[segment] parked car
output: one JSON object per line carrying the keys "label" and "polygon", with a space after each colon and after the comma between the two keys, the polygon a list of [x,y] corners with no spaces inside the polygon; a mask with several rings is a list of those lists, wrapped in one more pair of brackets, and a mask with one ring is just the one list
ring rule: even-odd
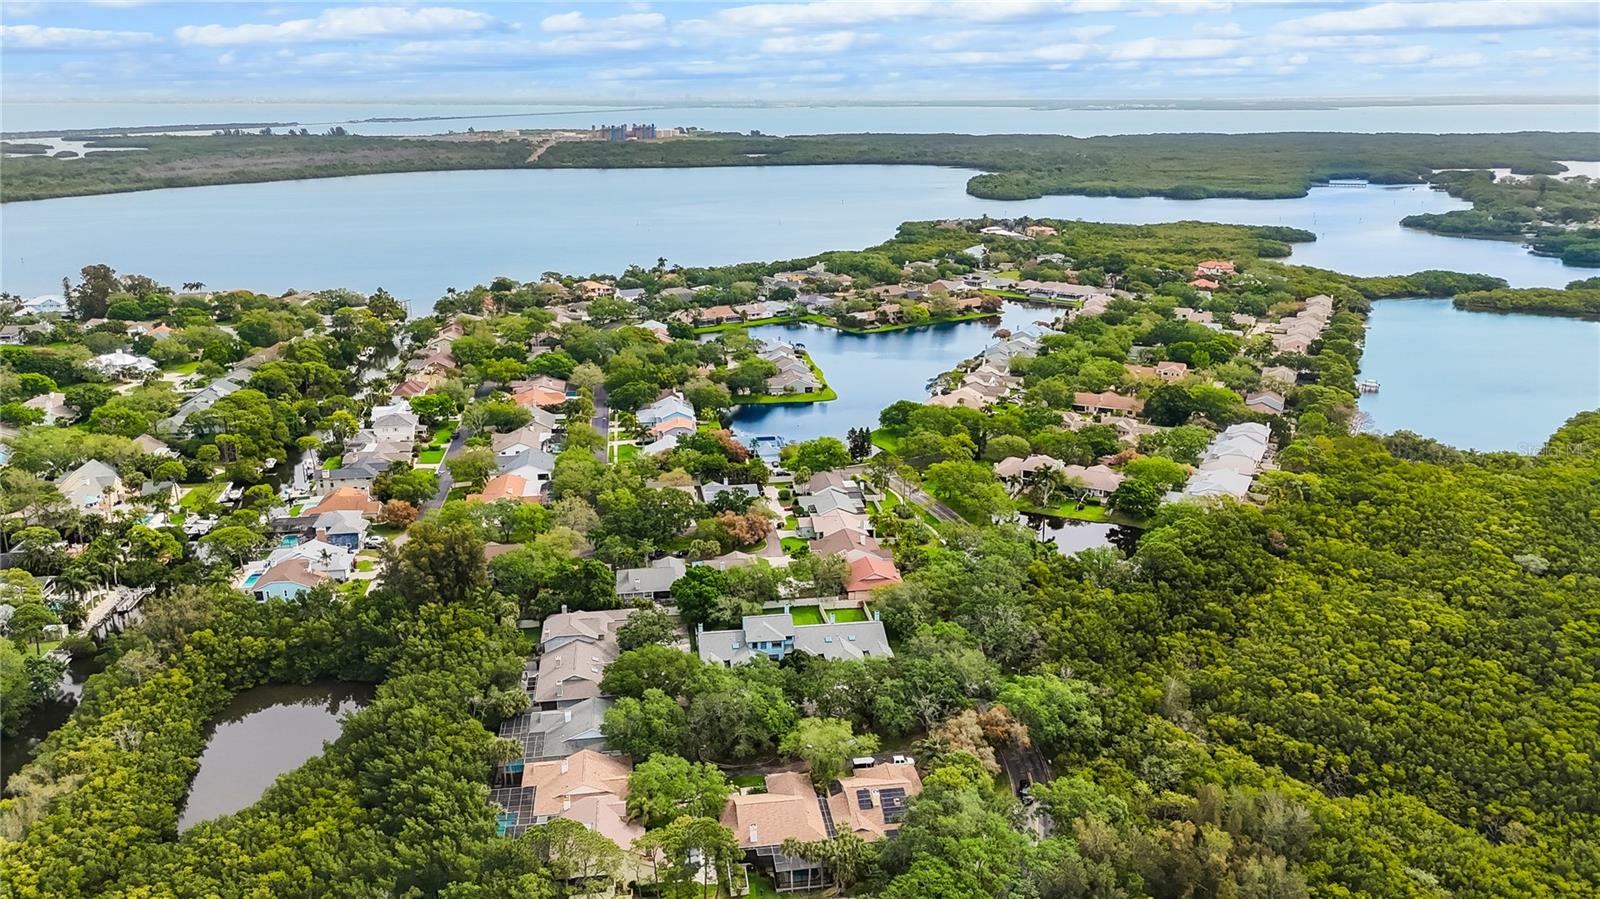
{"label": "parked car", "polygon": [[915,765],[915,761],[914,757],[909,755],[896,754],[892,756],[892,763],[898,765]]}
{"label": "parked car", "polygon": [[370,534],[365,537],[363,544],[366,548],[373,549],[382,547],[387,541],[382,535]]}

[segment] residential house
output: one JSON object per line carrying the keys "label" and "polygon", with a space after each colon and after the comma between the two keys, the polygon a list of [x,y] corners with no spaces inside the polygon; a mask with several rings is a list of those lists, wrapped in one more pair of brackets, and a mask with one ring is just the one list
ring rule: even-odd
{"label": "residential house", "polygon": [[803,371],[781,371],[766,381],[767,393],[775,395],[790,395],[812,393],[822,390],[822,382],[809,370]]}
{"label": "residential house", "polygon": [[302,510],[302,515],[311,516],[328,512],[345,511],[354,512],[365,515],[376,515],[381,509],[382,503],[372,498],[368,489],[357,487],[342,487],[333,490],[319,498],[315,504]]}
{"label": "residential house", "polygon": [[803,538],[810,539],[824,538],[843,529],[866,535],[871,533],[870,523],[865,515],[841,510],[836,510],[798,519],[797,533]]}
{"label": "residential house", "polygon": [[691,422],[695,422],[696,414],[693,405],[677,391],[666,391],[654,401],[638,410],[636,418],[641,426],[648,428],[663,420],[676,416],[687,418]]}
{"label": "residential house", "polygon": [[607,752],[602,726],[605,713],[613,705],[610,700],[596,697],[556,710],[529,710],[522,734],[526,758],[531,760],[558,759],[584,751]]}
{"label": "residential house", "polygon": [[695,324],[703,326],[715,325],[739,321],[741,316],[729,305],[717,305],[699,311],[695,317]]}
{"label": "residential house", "polygon": [[780,772],[765,775],[766,792],[731,796],[721,818],[722,825],[731,830],[749,862],[765,870],[779,892],[820,889],[831,881],[821,863],[783,854],[781,847],[785,841],[818,842],[831,837],[819,801],[808,776],[800,772]]}
{"label": "residential house", "polygon": [[21,301],[22,313],[39,316],[61,316],[67,314],[69,307],[64,298],[50,295],[44,295]]}
{"label": "residential house", "polygon": [[1247,495],[1253,479],[1251,475],[1224,469],[1198,470],[1190,479],[1181,492],[1181,497],[1191,499],[1225,496],[1241,499]]}
{"label": "residential house", "polygon": [[624,602],[646,599],[664,603],[672,603],[671,586],[684,575],[687,566],[682,558],[667,556],[653,561],[649,566],[643,568],[621,569],[616,572],[616,594]]}
{"label": "residential house", "polygon": [[892,561],[878,554],[864,550],[853,553],[855,557],[850,560],[845,586],[847,596],[851,599],[863,599],[874,589],[901,583],[902,579],[898,570]]}
{"label": "residential house", "polygon": [[862,533],[851,531],[837,531],[827,536],[809,541],[811,554],[821,557],[839,555],[854,559],[861,553],[871,553],[890,558],[889,551],[883,548],[877,539]]}
{"label": "residential house", "polygon": [[[580,803],[596,800],[625,800],[632,767],[625,759],[589,750],[583,750],[569,757],[536,762],[526,765],[523,770],[522,785],[533,789],[532,823],[539,824],[571,814]],[[643,834],[643,828],[633,824],[638,836]]]}
{"label": "residential house", "polygon": [[796,650],[831,659],[856,659],[893,656],[882,623],[876,619],[857,622],[828,622],[797,626],[786,608],[783,612],[744,616],[741,628],[712,631],[700,630],[697,635],[698,652],[703,661],[731,666],[751,660],[759,653],[776,661]]}
{"label": "residential house", "polygon": [[1189,370],[1186,363],[1174,361],[1164,361],[1157,364],[1154,368],[1155,376],[1166,381],[1177,381],[1187,375]]}
{"label": "residential house", "polygon": [[116,470],[104,462],[91,459],[57,480],[55,485],[64,498],[76,508],[88,511],[108,511],[124,499],[126,492],[123,482]]}
{"label": "residential house", "polygon": [[644,288],[627,288],[625,289],[616,289],[614,293],[615,298],[631,302],[637,302],[645,298],[646,292]]}
{"label": "residential house", "polygon": [[428,392],[432,386],[429,381],[421,378],[412,378],[402,382],[392,389],[390,394],[392,398],[400,400],[408,400],[413,397],[422,395]]}
{"label": "residential house", "polygon": [[642,446],[640,451],[647,455],[656,456],[676,448],[682,436],[692,432],[687,429],[679,429],[665,434],[649,443]]}
{"label": "residential house", "polygon": [[681,413],[673,413],[658,421],[648,429],[650,435],[653,440],[657,441],[672,435],[681,436],[695,432],[699,426],[697,420]]}
{"label": "residential house", "polygon": [[540,376],[533,379],[515,382],[511,386],[511,400],[523,408],[559,406],[569,399],[569,384],[561,379],[549,376]]}
{"label": "residential house", "polygon": [[50,392],[35,396],[23,401],[23,406],[40,411],[43,415],[42,424],[51,425],[65,421],[70,421],[76,418],[76,413],[74,409],[66,404],[64,394],[60,392]]}
{"label": "residential house", "polygon": [[733,494],[757,498],[761,497],[761,488],[753,484],[738,484],[718,482],[708,482],[700,486],[700,497],[703,503],[711,504],[719,495]]}
{"label": "residential house", "polygon": [[1212,259],[1203,261],[1197,264],[1195,271],[1196,276],[1216,276],[1231,275],[1235,273],[1236,267],[1234,263],[1228,261]]}
{"label": "residential house", "polygon": [[859,491],[850,491],[835,487],[829,487],[822,490],[813,492],[802,497],[797,497],[795,501],[797,508],[813,516],[822,515],[835,512],[862,514],[865,510],[863,501]]}
{"label": "residential house", "polygon": [[373,407],[367,430],[371,432],[372,438],[381,443],[411,443],[415,441],[421,422],[419,416],[410,409],[409,405],[403,402]]}
{"label": "residential house", "polygon": [[990,404],[990,399],[976,388],[967,386],[962,386],[946,393],[933,395],[926,400],[924,404],[946,407],[961,407],[978,410],[982,409]]}
{"label": "residential house", "polygon": [[906,812],[908,800],[922,793],[922,782],[913,764],[883,764],[853,771],[849,776],[842,777],[830,784],[826,801],[830,811],[832,836],[849,832],[869,843],[883,839],[897,832]]}
{"label": "residential house", "polygon": [[605,667],[615,660],[620,652],[613,635],[606,639],[593,641],[582,640],[572,641],[544,651],[539,658],[531,699],[542,709],[559,709],[601,696],[600,684]]}
{"label": "residential house", "polygon": [[115,351],[97,356],[85,363],[85,367],[93,370],[113,379],[137,379],[159,371],[159,367],[155,361],[146,356],[136,355],[120,351]]}
{"label": "residential house", "polygon": [[1285,409],[1285,397],[1273,391],[1264,390],[1250,393],[1245,398],[1245,405],[1247,409],[1270,415],[1282,415]]}
{"label": "residential house", "polygon": [[1085,414],[1101,414],[1113,416],[1138,415],[1144,409],[1144,401],[1136,397],[1130,397],[1107,391],[1103,393],[1079,392],[1074,393],[1074,408]]}
{"label": "residential house", "polygon": [[1062,469],[1065,474],[1080,485],[1085,494],[1103,499],[1115,491],[1124,480],[1124,476],[1104,465],[1097,464],[1093,466],[1067,465]]}
{"label": "residential house", "polygon": [[672,339],[668,324],[654,319],[642,321],[636,326],[647,331],[654,335],[657,339],[663,343],[670,343]]}
{"label": "residential house", "polygon": [[575,288],[583,298],[588,299],[613,296],[616,294],[616,288],[614,284],[591,280],[584,280],[577,283]]}
{"label": "residential house", "polygon": [[329,578],[324,572],[313,569],[307,560],[300,558],[290,558],[268,567],[252,583],[252,592],[258,600],[277,599],[293,599],[317,586]]}
{"label": "residential house", "polygon": [[542,451],[553,435],[552,431],[530,421],[529,424],[511,432],[491,434],[491,446],[497,457],[503,459],[516,456],[529,451]]}
{"label": "residential house", "polygon": [[567,611],[565,606],[561,612],[547,616],[541,623],[541,651],[549,652],[573,643],[587,643],[591,644],[616,643],[616,632],[637,609],[631,608],[604,610]]}
{"label": "residential house", "polygon": [[345,488],[360,488],[370,490],[376,477],[391,466],[389,462],[376,460],[347,463],[330,470],[326,469],[321,472],[321,480],[323,488],[330,491]]}
{"label": "residential house", "polygon": [[166,443],[150,435],[143,434],[133,439],[134,446],[145,454],[163,457],[173,457],[178,454]]}
{"label": "residential house", "polygon": [[347,510],[336,510],[319,513],[314,522],[317,539],[354,551],[360,550],[368,529],[368,521],[360,512]]}
{"label": "residential house", "polygon": [[1036,454],[1025,457],[1009,457],[998,462],[993,468],[997,477],[1004,481],[1019,483],[1043,469],[1066,469],[1065,463],[1048,455]]}
{"label": "residential house", "polygon": [[467,502],[491,503],[503,500],[538,503],[542,501],[543,487],[542,483],[529,481],[526,477],[509,473],[501,473],[488,479],[481,490],[466,497]]}
{"label": "residential house", "polygon": [[1197,278],[1188,282],[1189,286],[1193,287],[1200,291],[1209,292],[1219,289],[1221,285],[1217,282],[1209,279],[1201,278]]}
{"label": "residential house", "polygon": [[1052,237],[1057,236],[1058,232],[1055,228],[1043,225],[1030,225],[1023,229],[1023,234],[1030,238]]}
{"label": "residential house", "polygon": [[183,428],[189,417],[199,412],[207,410],[219,400],[241,389],[243,384],[242,377],[231,374],[215,380],[201,390],[184,400],[175,413],[158,423],[158,428],[167,433],[175,433]]}
{"label": "residential house", "polygon": [[1261,378],[1264,383],[1274,383],[1289,387],[1294,386],[1298,379],[1298,372],[1291,367],[1279,365],[1264,367],[1261,371]]}

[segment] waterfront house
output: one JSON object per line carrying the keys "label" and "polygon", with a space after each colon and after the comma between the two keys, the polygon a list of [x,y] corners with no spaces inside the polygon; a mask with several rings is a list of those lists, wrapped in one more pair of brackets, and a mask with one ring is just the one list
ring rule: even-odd
{"label": "waterfront house", "polygon": [[192,415],[207,410],[219,400],[241,389],[243,382],[231,374],[215,380],[205,387],[183,401],[174,414],[158,423],[158,428],[167,433],[173,433],[181,430]]}
{"label": "waterfront house", "polygon": [[389,468],[391,463],[380,460],[346,463],[334,469],[326,469],[321,472],[321,479],[324,490],[337,490],[341,488],[360,488],[370,490],[376,477]]}
{"label": "waterfront house", "polygon": [[1065,463],[1048,455],[1035,454],[1027,457],[1009,457],[998,462],[994,467],[995,475],[1002,480],[1019,484],[1042,469],[1065,469]]}
{"label": "waterfront house", "polygon": [[768,394],[781,395],[789,395],[810,393],[820,391],[822,384],[808,368],[805,372],[795,371],[782,371],[765,381]]}
{"label": "waterfront house", "polygon": [[1229,261],[1212,259],[1203,261],[1197,264],[1195,271],[1196,276],[1218,276],[1235,274],[1236,268],[1235,264]]}
{"label": "waterfront house", "polygon": [[1284,386],[1292,387],[1296,384],[1298,377],[1298,372],[1294,369],[1287,366],[1267,366],[1261,370],[1261,378],[1264,383],[1274,383]]}
{"label": "waterfront house", "polygon": [[1062,469],[1069,479],[1080,485],[1083,494],[1103,499],[1107,497],[1119,487],[1124,479],[1123,475],[1102,464],[1092,466],[1068,465]]}
{"label": "waterfront house", "polygon": [[695,324],[703,326],[710,326],[740,321],[740,315],[729,305],[717,305],[699,311],[695,318]]}

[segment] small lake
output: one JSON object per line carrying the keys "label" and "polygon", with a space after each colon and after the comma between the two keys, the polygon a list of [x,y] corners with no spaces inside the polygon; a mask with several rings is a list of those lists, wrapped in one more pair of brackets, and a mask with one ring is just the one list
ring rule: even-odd
{"label": "small lake", "polygon": [[880,410],[899,400],[925,401],[928,382],[964,359],[977,355],[993,341],[993,331],[1002,327],[1013,330],[1058,317],[1062,309],[1007,302],[1001,313],[990,318],[872,334],[853,334],[809,324],[767,325],[747,329],[752,337],[803,344],[839,398],[823,403],[751,405],[736,407],[733,418],[734,430],[741,436],[777,434],[792,442],[823,436],[843,437],[851,427],[876,428]]}
{"label": "small lake", "polygon": [[1070,555],[1087,549],[1113,547],[1121,551],[1124,556],[1131,555],[1143,534],[1140,528],[1103,522],[1092,522],[1033,515],[1024,515],[1024,522],[1031,527],[1042,541],[1054,543],[1061,554]]}
{"label": "small lake", "polygon": [[215,721],[197,773],[179,819],[180,832],[198,823],[240,811],[257,801],[278,776],[293,770],[323,751],[325,743],[339,738],[343,717],[366,705],[374,694],[371,685],[326,681],[305,685],[270,685],[247,690],[234,699]]}
{"label": "small lake", "polygon": [[40,704],[24,722],[16,735],[3,737],[4,745],[0,755],[0,791],[13,775],[30,761],[40,742],[56,729],[66,722],[82,697],[84,685],[89,676],[103,669],[96,656],[83,656],[71,659],[59,683],[56,696]]}
{"label": "small lake", "polygon": [[1360,377],[1380,381],[1381,392],[1361,397],[1360,408],[1369,418],[1368,429],[1380,432],[1410,430],[1460,448],[1536,452],[1552,432],[1576,412],[1600,407],[1600,322],[1548,316],[1463,311],[1455,309],[1449,300],[1386,300],[1375,303],[1369,321]]}
{"label": "small lake", "polygon": [[502,275],[532,280],[548,269],[580,274],[621,271],[630,264],[652,265],[658,257],[693,266],[796,258],[831,249],[855,249],[883,242],[903,221],[953,217],[1025,215],[1139,224],[1185,220],[1295,226],[1315,232],[1319,240],[1296,248],[1291,261],[1363,276],[1440,269],[1494,274],[1517,286],[1559,286],[1593,272],[1532,255],[1517,243],[1441,237],[1399,227],[1402,216],[1464,208],[1466,204],[1423,186],[1317,188],[1304,198],[1276,200],[1126,198],[1058,196],[1015,202],[978,199],[965,193],[968,170],[910,166],[812,166],[633,170],[515,170],[415,173],[164,190],[4,204],[0,209],[0,288],[24,296],[59,292],[61,279],[94,262],[173,284],[199,280],[213,289],[243,287],[266,293],[346,287],[369,292],[381,286],[424,313],[447,287],[466,287]]}

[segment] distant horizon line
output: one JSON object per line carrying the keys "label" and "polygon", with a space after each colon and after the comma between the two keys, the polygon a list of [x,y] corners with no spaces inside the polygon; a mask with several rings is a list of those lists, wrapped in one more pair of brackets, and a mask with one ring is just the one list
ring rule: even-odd
{"label": "distant horizon line", "polygon": [[1549,105],[1600,105],[1600,94],[1474,94],[1470,95],[1375,95],[1212,97],[1033,97],[890,99],[820,97],[781,99],[737,98],[615,98],[555,97],[510,99],[461,96],[398,99],[375,97],[328,98],[284,97],[63,97],[7,98],[1,105],[227,105],[342,105],[379,104],[389,106],[497,106],[516,107],[562,105],[606,107],[645,106],[664,108],[714,107],[752,108],[815,107],[903,108],[908,107],[1002,107],[1056,109],[1154,110],[1165,109],[1303,109],[1370,106],[1466,106],[1520,104]]}

